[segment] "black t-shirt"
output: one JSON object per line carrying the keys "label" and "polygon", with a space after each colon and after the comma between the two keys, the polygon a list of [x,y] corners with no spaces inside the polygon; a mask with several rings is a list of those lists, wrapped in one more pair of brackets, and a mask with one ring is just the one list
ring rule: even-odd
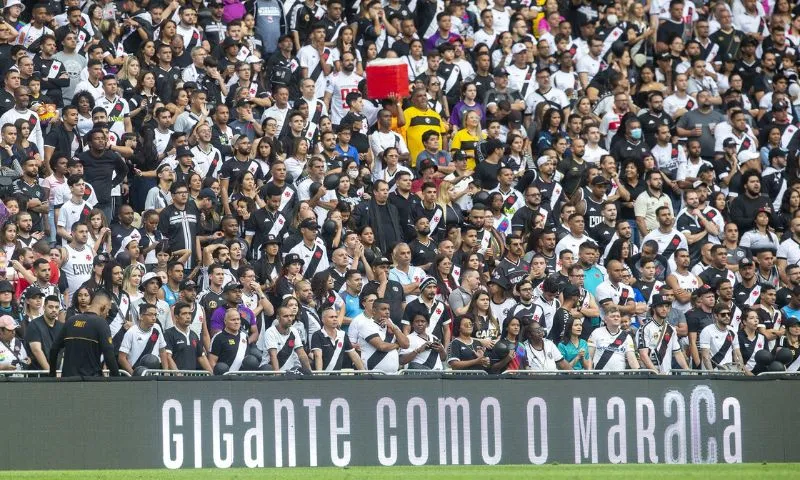
{"label": "black t-shirt", "polygon": [[[390,316],[393,322],[400,327],[404,312],[403,303],[405,300],[405,295],[403,291],[403,286],[399,282],[389,279],[382,299],[389,303],[390,307]],[[367,295],[371,293],[377,294],[380,284],[376,281],[371,281],[362,289],[362,295]]]}
{"label": "black t-shirt", "polygon": [[476,166],[473,178],[479,181],[481,188],[485,190],[489,190],[493,189],[498,185],[497,174],[503,164],[502,162],[494,163],[483,161]]}
{"label": "black t-shirt", "polygon": [[332,360],[335,353],[340,350],[335,364],[332,370],[337,371],[342,369],[342,364],[347,352],[353,351],[353,347],[349,339],[349,335],[343,335],[343,340],[337,340],[325,334],[324,330],[320,330],[315,332],[311,338],[310,345],[311,350],[320,350],[322,354],[323,366],[323,370],[327,370]]}
{"label": "black t-shirt", "polygon": [[164,337],[167,345],[166,349],[171,355],[179,370],[200,370],[197,359],[204,355],[203,347],[195,331],[189,330],[188,336],[173,326],[164,332]]}
{"label": "black t-shirt", "polygon": [[429,238],[427,246],[417,239],[413,240],[409,245],[412,255],[411,264],[415,266],[422,266],[433,262],[438,252],[437,243]]}
{"label": "black t-shirt", "polygon": [[688,330],[690,332],[694,332],[698,334],[707,326],[713,323],[713,314],[704,312],[703,310],[693,308],[685,314]]}
{"label": "black t-shirt", "polygon": [[48,359],[52,373],[56,368],[56,362],[59,350],[64,348],[64,360],[62,370],[62,377],[85,376],[102,376],[101,354],[112,376],[119,376],[119,371],[113,347],[113,342],[108,324],[104,318],[92,313],[76,315],[66,321],[50,352]]}
{"label": "black t-shirt", "polygon": [[204,310],[206,321],[208,326],[214,311],[221,305],[226,303],[221,293],[217,293],[208,289],[207,291],[201,292],[197,302]]}
{"label": "black t-shirt", "polygon": [[25,347],[28,351],[31,362],[31,369],[37,370],[44,367],[39,364],[30,347],[30,343],[35,342],[41,343],[41,348],[46,358],[59,334],[65,325],[57,320],[52,327],[48,326],[43,316],[36,318],[27,326],[25,334]]}
{"label": "black t-shirt", "polygon": [[552,321],[552,325],[546,337],[556,343],[559,343],[564,336],[567,325],[571,324],[572,318],[571,314],[566,309],[559,307],[554,314]]}
{"label": "black t-shirt", "polygon": [[[32,185],[25,182],[24,178],[20,178],[13,182],[13,192],[15,196],[24,198],[25,203],[33,199],[37,199],[43,202],[49,201],[44,189],[37,181]],[[32,231],[37,232],[43,231],[44,227],[42,214],[29,209],[28,212],[31,216],[32,220]]]}
{"label": "black t-shirt", "polygon": [[217,356],[218,362],[222,362],[230,366],[235,359],[239,349],[240,335],[238,334],[231,334],[224,330],[214,336],[211,346],[210,353]]}

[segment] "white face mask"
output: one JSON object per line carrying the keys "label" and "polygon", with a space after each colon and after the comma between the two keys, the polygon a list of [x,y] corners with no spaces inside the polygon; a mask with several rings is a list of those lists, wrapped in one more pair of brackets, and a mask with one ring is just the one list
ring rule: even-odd
{"label": "white face mask", "polygon": [[617,22],[618,22],[618,18],[616,14],[608,14],[606,18],[607,22],[611,27],[616,26]]}
{"label": "white face mask", "polygon": [[352,179],[354,179],[358,177],[359,173],[357,170],[348,170],[347,175]]}

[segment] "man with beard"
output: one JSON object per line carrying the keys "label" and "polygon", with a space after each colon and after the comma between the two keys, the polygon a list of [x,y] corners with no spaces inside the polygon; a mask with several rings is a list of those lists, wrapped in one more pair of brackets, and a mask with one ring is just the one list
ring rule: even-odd
{"label": "man with beard", "polygon": [[525,204],[515,212],[512,218],[512,232],[516,234],[523,235],[531,232],[534,228],[534,223],[537,215],[541,215],[545,218],[546,225],[549,219],[552,224],[549,209],[542,205],[542,194],[539,186],[535,185],[529,185],[525,191]]}
{"label": "man with beard", "polygon": [[29,108],[30,104],[30,89],[25,86],[20,86],[14,90],[14,108],[7,111],[0,116],[0,126],[9,123],[13,125],[17,120],[21,119],[30,124],[30,130],[28,140],[37,147],[38,152],[44,152],[44,142],[41,124],[38,114]]}
{"label": "man with beard", "polygon": [[800,283],[800,266],[793,264],[785,267],[785,276],[787,277],[787,281],[782,283],[782,285],[776,293],[776,305],[782,309],[789,304],[792,298],[797,296],[794,293]]}
{"label": "man with beard", "polygon": [[444,303],[436,300],[437,289],[436,280],[432,277],[426,276],[420,284],[420,295],[414,300],[408,303],[405,309],[402,321],[402,327],[403,331],[407,336],[411,331],[412,323],[415,316],[421,315],[428,319],[427,333],[441,339],[445,349],[449,345],[451,337],[451,331],[450,326],[451,320],[449,312]]}
{"label": "man with beard", "polygon": [[221,192],[220,195],[225,214],[230,215],[231,211],[229,203],[231,184],[237,184],[244,173],[248,171],[254,176],[257,183],[261,184],[260,168],[257,162],[250,158],[252,144],[250,140],[246,135],[239,135],[234,140],[233,144],[234,154],[234,158],[225,162],[220,169],[219,175]]}
{"label": "man with beard", "polygon": [[334,126],[338,126],[349,110],[346,100],[347,95],[352,92],[358,92],[358,85],[363,78],[355,73],[355,55],[351,52],[345,52],[341,57],[341,61],[342,67],[341,71],[333,74],[329,77],[324,98],[325,103],[331,113],[331,121]]}
{"label": "man with beard", "polygon": [[255,316],[252,311],[242,303],[242,292],[243,286],[235,281],[233,281],[224,286],[222,293],[222,301],[214,310],[210,317],[208,328],[212,337],[225,328],[225,323],[226,312],[230,309],[235,309],[239,314],[241,330],[248,335],[248,344],[253,345],[258,339],[259,335]]}
{"label": "man with beard", "polygon": [[478,238],[479,227],[468,223],[461,227],[461,244],[459,249],[454,254],[452,258],[454,267],[464,268],[466,262],[473,253],[477,254],[481,264],[483,264],[483,255],[478,252],[480,245]]}
{"label": "man with beard", "polygon": [[78,155],[85,165],[89,165],[85,172],[85,179],[94,187],[98,202],[96,208],[102,209],[107,218],[113,218],[112,209],[112,189],[121,184],[128,174],[128,168],[125,161],[116,153],[109,149],[107,135],[102,129],[94,128],[87,133],[86,137],[89,141],[89,150]]}
{"label": "man with beard", "polygon": [[531,235],[535,234],[538,238],[535,251],[545,259],[547,267],[546,268],[548,274],[551,274],[557,271],[559,263],[563,264],[562,259],[565,253],[568,252],[574,255],[574,252],[567,250],[562,250],[557,257],[555,253],[556,241],[556,234],[554,229],[548,229],[534,231]]}
{"label": "man with beard", "polygon": [[[626,220],[617,218],[615,222],[615,228],[611,237],[606,241],[600,243],[605,246],[602,256],[603,261],[607,257],[611,247],[617,239],[628,240],[631,242],[631,248],[630,257],[625,261],[630,264],[630,259],[639,253],[639,249],[638,245],[634,243],[632,238],[633,232],[630,223]],[[631,273],[637,272],[631,266]],[[638,278],[638,274],[633,276]],[[666,266],[666,261],[664,265]]]}
{"label": "man with beard", "polygon": [[507,322],[514,318],[519,320],[523,329],[532,322],[538,322],[544,315],[543,308],[533,302],[534,286],[530,279],[526,278],[517,283],[516,289],[518,293],[518,302],[515,306],[511,308],[505,321]]}
{"label": "man with beard", "polygon": [[725,122],[725,115],[712,107],[711,101],[712,97],[710,92],[706,90],[702,90],[697,93],[697,97],[698,108],[688,112],[679,119],[676,125],[676,131],[679,136],[699,140],[701,149],[701,157],[706,160],[713,159],[715,151],[715,139],[713,133],[712,127]]}
{"label": "man with beard", "polygon": [[639,119],[642,127],[643,136],[648,148],[653,148],[655,144],[655,136],[660,125],[667,125],[671,130],[673,122],[670,116],[665,114],[663,108],[664,95],[660,92],[656,91],[649,94],[647,102],[649,107],[645,112],[639,115]]}
{"label": "man with beard", "polygon": [[288,227],[288,221],[283,214],[279,211],[282,195],[281,189],[275,185],[270,183],[265,186],[262,190],[266,203],[264,207],[257,210],[246,224],[245,231],[245,239],[249,245],[248,252],[252,260],[257,260],[261,257],[263,247],[268,238],[272,237],[277,239],[281,238]]}
{"label": "man with beard", "polygon": [[399,217],[397,209],[394,205],[388,202],[389,192],[389,184],[381,179],[374,183],[373,198],[368,201],[360,203],[352,212],[352,219],[358,230],[368,225],[374,229],[376,243],[382,252],[390,251],[392,246],[403,239],[404,232],[400,225],[408,221]]}
{"label": "man with beard", "polygon": [[692,293],[699,288],[702,284],[698,277],[690,271],[691,259],[688,251],[684,248],[679,248],[675,253],[674,257],[676,268],[666,279],[666,285],[673,290],[675,297],[673,304],[673,309],[680,312],[685,312],[691,308]]}
{"label": "man with beard", "polygon": [[38,232],[44,231],[46,235],[49,234],[49,223],[44,220],[44,216],[49,212],[49,196],[45,189],[39,184],[38,166],[40,162],[35,158],[27,158],[22,164],[23,171],[21,177],[13,182],[13,193],[19,200],[22,208],[30,214],[32,223],[31,230]]}
{"label": "man with beard", "polygon": [[733,284],[735,281],[735,274],[727,268],[727,249],[721,245],[712,245],[710,252],[711,264],[698,276],[703,283],[709,285],[716,285],[719,281],[727,279]]}
{"label": "man with beard", "polygon": [[272,164],[271,169],[272,179],[263,186],[260,190],[260,194],[263,198],[267,198],[266,190],[272,186],[276,187],[280,194],[280,201],[278,205],[277,211],[283,215],[287,224],[292,222],[299,203],[297,192],[294,186],[286,181],[287,177],[287,170],[286,166],[283,162],[277,161]]}
{"label": "man with beard", "polygon": [[79,119],[77,107],[69,105],[63,108],[61,114],[62,121],[56,125],[52,125],[44,141],[44,161],[49,163],[53,156],[65,155],[70,161],[78,152],[82,151],[83,145],[83,141],[77,129],[78,119]]}
{"label": "man with beard", "polygon": [[676,227],[685,237],[688,244],[691,258],[693,263],[700,262],[700,257],[701,247],[709,241],[710,236],[717,236],[720,232],[718,225],[714,222],[706,218],[699,206],[698,193],[694,190],[686,190],[684,193],[684,202],[686,206],[679,214],[676,220]]}
{"label": "man with beard", "polygon": [[600,215],[601,213],[602,222],[590,229],[590,236],[600,245],[605,245],[610,246],[613,238],[616,234],[617,220],[617,208],[615,203],[611,202],[607,202],[602,205]]}
{"label": "man with beard", "polygon": [[194,257],[201,251],[197,237],[197,228],[200,217],[200,212],[194,202],[188,202],[189,188],[183,184],[173,184],[170,189],[172,196],[172,204],[164,208],[159,215],[159,229],[165,237],[170,239],[169,246],[170,253],[182,250],[192,250],[196,253],[187,260],[186,268],[192,268],[194,264]]}
{"label": "man with beard", "polygon": [[713,323],[703,328],[699,335],[698,344],[703,370],[707,371],[720,370],[730,370],[743,371],[743,364],[739,344],[736,337],[736,333],[731,327],[731,311],[726,305],[719,303],[713,306]]}
{"label": "man with beard", "polygon": [[[538,188],[541,195],[539,202],[544,208],[554,211],[557,206],[565,201],[565,197],[571,190],[565,190],[566,181],[560,180],[557,182],[555,177],[556,173],[557,164],[555,160],[555,150],[547,149],[542,152],[542,156],[537,159],[538,170],[534,173],[536,178],[533,181],[532,185]],[[581,160],[583,152],[581,149],[584,144],[582,141],[574,141],[572,148],[572,158],[569,172],[571,176],[575,176],[582,175],[586,167],[586,163]],[[524,184],[526,178],[520,179],[520,183]]]}
{"label": "man with beard", "polygon": [[502,278],[506,280],[512,285],[517,285],[521,281],[530,275],[530,266],[525,264],[521,259],[525,252],[522,238],[518,235],[512,234],[506,237],[506,252],[502,259],[498,261],[492,273],[492,278],[496,280]]}
{"label": "man with beard", "polygon": [[658,228],[651,231],[643,238],[643,243],[649,240],[654,240],[659,244],[658,253],[669,259],[679,248],[688,249],[688,245],[685,235],[675,228],[675,220],[670,207],[661,206],[656,211],[656,215],[658,223]]}
{"label": "man with beard", "polygon": [[736,282],[734,289],[734,300],[739,307],[743,309],[747,306],[752,306],[758,304],[761,296],[761,287],[758,282],[755,263],[750,258],[746,257],[739,261],[739,281]]}
{"label": "man with beard", "polygon": [[635,217],[639,233],[642,238],[651,231],[660,227],[656,213],[659,208],[666,207],[671,210],[672,206],[672,202],[668,195],[664,194],[662,190],[663,182],[662,174],[657,170],[650,170],[645,175],[645,181],[648,188],[635,200],[634,207]]}
{"label": "man with beard", "polygon": [[637,345],[640,360],[645,368],[656,369],[661,373],[668,374],[671,370],[674,360],[683,369],[689,369],[687,361],[678,342],[678,332],[668,321],[671,302],[667,301],[661,295],[655,294],[650,308],[651,312],[650,319],[639,329]]}
{"label": "man with beard", "polygon": [[419,267],[427,271],[431,266],[438,252],[437,243],[431,240],[431,233],[430,220],[423,216],[416,220],[415,224],[416,238],[408,244],[412,255],[411,264]]}
{"label": "man with beard", "polygon": [[751,229],[754,224],[756,216],[760,209],[764,209],[771,212],[771,203],[770,199],[761,194],[761,178],[759,172],[754,170],[747,170],[742,175],[742,183],[744,190],[743,194],[736,197],[730,204],[729,211],[732,222],[736,224],[740,232],[745,232]]}

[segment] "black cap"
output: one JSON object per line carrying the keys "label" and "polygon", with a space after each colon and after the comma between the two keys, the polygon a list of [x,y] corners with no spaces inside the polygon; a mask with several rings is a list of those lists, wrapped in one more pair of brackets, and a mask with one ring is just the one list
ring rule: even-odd
{"label": "black cap", "polygon": [[299,228],[304,229],[318,230],[319,228],[319,224],[313,219],[305,219],[307,220],[303,220],[299,225]]}
{"label": "black cap", "polygon": [[202,188],[198,196],[198,199],[203,199],[207,198],[210,199],[215,200],[217,197],[214,191],[210,188]]}
{"label": "black cap", "polygon": [[608,180],[604,177],[600,175],[596,175],[591,181],[590,183],[592,186],[599,185],[607,185],[609,184]]}
{"label": "black cap", "polygon": [[387,258],[382,256],[380,257],[376,257],[371,264],[373,267],[385,265],[391,265],[391,261]]}
{"label": "black cap", "polygon": [[432,168],[436,171],[438,171],[438,167],[435,162],[434,162],[430,159],[426,159],[422,161],[417,165],[417,168],[420,173],[421,172],[426,169]]}
{"label": "black cap", "polygon": [[85,161],[79,158],[75,157],[68,160],[68,167],[73,167],[79,164],[85,166]]}
{"label": "black cap", "polygon": [[25,290],[25,298],[27,299],[39,296],[44,297],[44,292],[38,287],[34,285],[29,287]]}
{"label": "black cap", "polygon": [[186,156],[193,157],[193,155],[188,147],[179,147],[176,149],[176,153],[175,155],[176,159],[179,158]]}
{"label": "black cap", "polygon": [[698,175],[707,171],[714,171],[714,170],[713,166],[707,163],[703,163],[698,170]]}
{"label": "black cap", "polygon": [[754,262],[749,258],[747,257],[743,257],[743,258],[739,260],[738,264],[740,268],[745,266],[749,267],[750,266],[754,266]]}
{"label": "black cap", "polygon": [[348,112],[342,119],[340,125],[350,125],[352,130],[352,123],[359,121],[363,122],[367,118],[363,115],[358,113],[352,112]]}
{"label": "black cap", "polygon": [[272,245],[281,245],[282,243],[281,239],[274,235],[268,235],[268,236],[264,242],[263,246]]}
{"label": "black cap", "polygon": [[723,141],[723,148],[733,148],[737,146],[736,141],[732,138],[728,138]]}
{"label": "black cap", "polygon": [[103,253],[100,253],[95,256],[93,263],[95,267],[96,266],[104,264],[108,262],[109,258],[107,254]]}
{"label": "black cap", "polygon": [[304,261],[298,254],[294,253],[290,253],[285,256],[284,261],[284,265],[288,266],[294,263],[297,263],[301,265],[304,265]]}
{"label": "black cap", "polygon": [[655,307],[655,306],[671,304],[671,302],[666,300],[661,294],[654,294],[651,298],[651,306]]}
{"label": "black cap", "polygon": [[799,319],[795,317],[788,317],[784,322],[785,327],[788,328],[793,326],[800,325],[800,319]]}
{"label": "black cap", "polygon": [[489,279],[488,283],[493,283],[501,287],[502,289],[507,290],[509,287],[509,283],[507,279],[505,277],[501,276],[493,276]]}
{"label": "black cap", "polygon": [[223,289],[223,293],[225,293],[236,290],[241,290],[243,287],[243,285],[235,281],[232,281],[225,285]]}
{"label": "black cap", "polygon": [[247,106],[251,106],[251,102],[245,99],[239,99],[235,104],[235,108]]}
{"label": "black cap", "polygon": [[[772,106],[771,110],[774,112],[775,111],[784,111],[788,109],[788,105],[786,103],[782,102],[778,101],[780,102],[775,102]],[[776,78],[773,78],[773,84],[776,80]]]}
{"label": "black cap", "polygon": [[194,281],[190,279],[186,279],[181,282],[179,286],[179,290],[197,290],[197,285]]}
{"label": "black cap", "polygon": [[698,288],[694,292],[697,297],[699,297],[703,295],[711,293],[713,294],[714,292],[712,288],[708,285],[704,284]]}
{"label": "black cap", "polygon": [[0,293],[5,292],[10,292],[14,294],[15,290],[13,286],[10,282],[6,280],[2,280],[1,282],[0,280]]}
{"label": "black cap", "polygon": [[496,67],[493,71],[493,76],[500,77],[505,77],[509,76],[507,71],[504,67],[500,66]]}
{"label": "black cap", "polygon": [[787,152],[781,148],[772,148],[769,152],[769,157],[768,155],[769,160],[771,160],[777,157],[785,157],[787,156]]}
{"label": "black cap", "polygon": [[467,161],[467,157],[464,151],[461,150],[457,150],[452,152],[451,157],[452,155],[452,161]]}

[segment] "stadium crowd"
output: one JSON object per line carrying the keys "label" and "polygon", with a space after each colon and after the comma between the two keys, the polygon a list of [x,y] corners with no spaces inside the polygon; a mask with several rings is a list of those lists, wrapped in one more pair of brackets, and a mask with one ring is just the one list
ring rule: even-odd
{"label": "stadium crowd", "polygon": [[[0,370],[62,370],[64,376],[147,369],[225,371],[333,371],[350,368],[395,373],[401,369],[524,370],[735,370],[751,375],[769,369],[800,370],[800,178],[798,174],[800,79],[797,72],[800,8],[793,0],[542,0],[363,0],[67,0],[44,3],[4,0],[0,25]],[[407,69],[410,93],[369,98],[369,74],[375,60]]]}

